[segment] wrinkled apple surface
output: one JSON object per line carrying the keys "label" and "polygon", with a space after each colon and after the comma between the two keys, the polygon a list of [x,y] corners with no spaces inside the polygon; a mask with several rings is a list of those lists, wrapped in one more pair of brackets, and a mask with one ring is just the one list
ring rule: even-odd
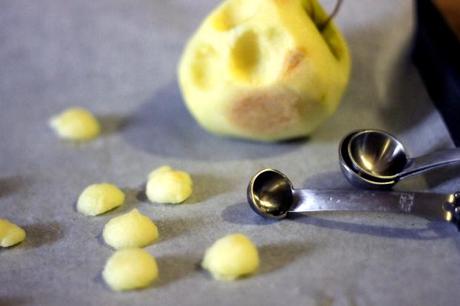
{"label": "wrinkled apple surface", "polygon": [[202,127],[215,134],[264,141],[275,141],[306,136],[336,110],[349,78],[350,59],[345,40],[331,21],[323,30],[321,26],[328,17],[316,0],[227,0],[208,15],[188,43],[182,55],[178,70],[180,87],[188,109]]}

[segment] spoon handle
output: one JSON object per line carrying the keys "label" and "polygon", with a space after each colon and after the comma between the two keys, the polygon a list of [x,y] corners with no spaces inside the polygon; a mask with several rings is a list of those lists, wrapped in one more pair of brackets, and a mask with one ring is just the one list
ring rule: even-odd
{"label": "spoon handle", "polygon": [[400,179],[425,172],[435,168],[451,164],[460,162],[460,148],[454,148],[435,152],[418,157],[410,159],[409,164],[400,174]]}
{"label": "spoon handle", "polygon": [[[460,194],[450,195],[430,193],[400,192],[364,191],[356,190],[320,190],[296,189],[294,192],[294,204],[289,213],[307,213],[331,211],[382,212],[413,214],[433,220],[457,221],[452,219],[452,212],[460,204],[457,200]],[[452,210],[445,204],[451,202]]]}

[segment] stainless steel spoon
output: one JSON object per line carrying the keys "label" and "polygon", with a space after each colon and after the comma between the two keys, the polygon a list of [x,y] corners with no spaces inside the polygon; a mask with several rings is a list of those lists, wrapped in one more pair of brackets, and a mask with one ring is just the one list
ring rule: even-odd
{"label": "stainless steel spoon", "polygon": [[443,194],[402,192],[391,192],[356,190],[328,190],[294,189],[289,179],[280,171],[273,169],[264,169],[251,178],[247,191],[247,196],[250,207],[258,214],[264,217],[274,219],[281,219],[292,213],[308,214],[328,211],[383,212],[412,214],[434,220],[450,221],[459,226],[460,214],[460,192],[447,195]]}
{"label": "stainless steel spoon", "polygon": [[460,149],[450,149],[440,151],[414,158],[410,158],[406,150],[400,141],[389,133],[383,131],[367,129],[353,132],[344,137],[339,147],[339,158],[342,171],[347,179],[355,186],[370,189],[389,189],[399,181],[405,178],[431,170],[438,167],[460,162]]}

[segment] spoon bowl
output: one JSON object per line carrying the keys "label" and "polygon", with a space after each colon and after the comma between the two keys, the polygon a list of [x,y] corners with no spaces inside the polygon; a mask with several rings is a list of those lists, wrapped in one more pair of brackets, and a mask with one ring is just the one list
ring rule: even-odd
{"label": "spoon bowl", "polygon": [[264,217],[274,219],[280,219],[285,218],[294,201],[293,192],[293,187],[291,182],[284,174],[277,170],[273,169],[264,169],[253,176],[248,186],[247,195],[250,206],[255,212]]}
{"label": "spoon bowl", "polygon": [[363,173],[376,179],[385,180],[391,180],[396,178],[406,167],[409,160],[404,147],[394,136],[386,132],[378,130],[364,130],[353,134],[348,141],[347,152],[353,168],[360,173]]}
{"label": "spoon bowl", "polygon": [[354,186],[359,188],[370,189],[389,189],[397,182],[394,180],[380,180],[368,175],[364,172],[359,172],[354,166],[348,153],[348,146],[351,138],[357,133],[359,133],[359,131],[353,132],[344,137],[340,143],[339,148],[339,153],[340,167],[346,179]]}

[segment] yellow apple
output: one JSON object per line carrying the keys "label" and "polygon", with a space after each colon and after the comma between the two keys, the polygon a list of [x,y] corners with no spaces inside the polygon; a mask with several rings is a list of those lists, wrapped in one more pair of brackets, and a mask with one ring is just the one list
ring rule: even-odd
{"label": "yellow apple", "polygon": [[349,78],[350,58],[345,40],[332,22],[321,28],[328,16],[316,0],[226,0],[206,17],[183,51],[178,70],[180,88],[188,109],[202,127],[211,132],[219,135],[266,141],[275,141],[306,136],[336,110]]}

